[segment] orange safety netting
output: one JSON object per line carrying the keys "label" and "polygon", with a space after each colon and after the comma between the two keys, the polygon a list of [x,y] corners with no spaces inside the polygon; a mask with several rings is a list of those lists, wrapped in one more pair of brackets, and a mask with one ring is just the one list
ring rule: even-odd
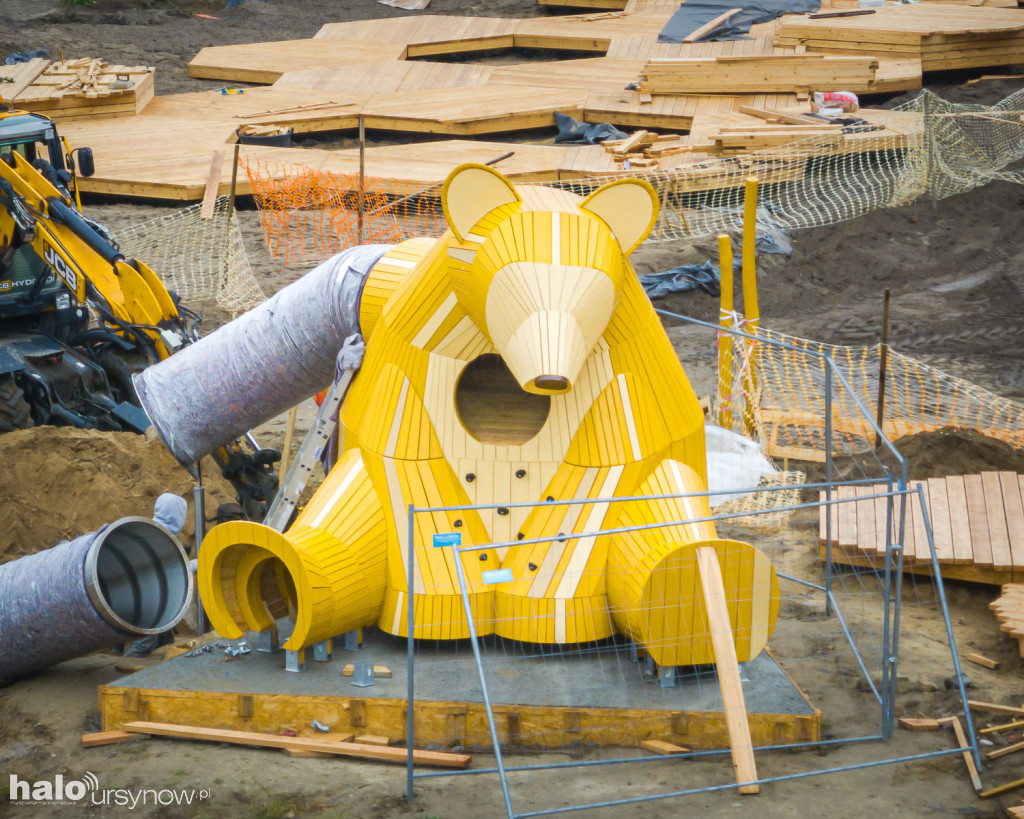
{"label": "orange safety netting", "polygon": [[393,244],[415,236],[439,236],[447,226],[437,196],[441,188],[436,185],[421,186],[365,176],[361,187],[358,174],[340,174],[294,165],[276,167],[257,161],[243,160],[251,184],[269,249],[286,264],[318,263],[349,247],[362,244]]}

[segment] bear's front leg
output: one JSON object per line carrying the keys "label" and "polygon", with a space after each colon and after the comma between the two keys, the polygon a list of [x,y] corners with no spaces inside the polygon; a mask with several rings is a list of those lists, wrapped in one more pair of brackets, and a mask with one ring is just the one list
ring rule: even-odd
{"label": "bear's front leg", "polygon": [[262,631],[271,628],[283,601],[295,616],[295,627],[284,647],[294,651],[377,621],[384,601],[387,578],[387,533],[382,506],[357,448],[346,451],[309,504],[284,534],[259,524],[245,521],[226,523],[212,529],[199,550],[198,588],[213,628],[226,638],[240,638],[245,630]]}
{"label": "bear's front leg", "polygon": [[[720,564],[738,661],[750,660],[765,647],[778,614],[779,590],[775,570],[766,556],[748,543],[719,539],[712,521],[710,507],[706,496],[618,503],[619,513],[611,527],[651,526],[641,531],[612,535],[607,561],[607,594],[615,628],[637,641],[660,667],[714,663],[714,653],[697,559],[697,549],[704,546],[714,548]],[[704,481],[689,467],[675,460],[664,460],[637,490],[636,495],[673,495],[705,492]]]}

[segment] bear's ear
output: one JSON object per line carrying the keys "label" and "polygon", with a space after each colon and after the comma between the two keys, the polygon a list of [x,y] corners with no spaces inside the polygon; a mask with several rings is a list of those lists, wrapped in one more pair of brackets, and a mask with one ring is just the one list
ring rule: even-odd
{"label": "bear's ear", "polygon": [[635,178],[615,181],[602,186],[585,198],[580,204],[580,208],[596,216],[606,223],[619,243],[625,255],[629,255],[651,231],[658,216],[659,206],[658,194],[649,183]]}
{"label": "bear's ear", "polygon": [[459,241],[464,242],[466,236],[474,225],[487,214],[502,205],[521,201],[520,197],[505,177],[486,165],[472,163],[459,166],[450,173],[442,188],[442,207],[449,226]]}

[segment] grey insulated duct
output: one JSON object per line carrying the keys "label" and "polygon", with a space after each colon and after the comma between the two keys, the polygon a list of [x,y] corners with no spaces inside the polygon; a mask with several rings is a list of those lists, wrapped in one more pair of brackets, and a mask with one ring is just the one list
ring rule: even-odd
{"label": "grey insulated duct", "polygon": [[135,388],[144,409],[174,456],[183,464],[191,464],[326,387],[334,377],[336,356],[346,338],[359,332],[359,308],[363,285],[371,269],[391,245],[357,246],[333,257],[252,310],[134,377]]}
{"label": "grey insulated duct", "polygon": [[142,636],[163,632],[177,624],[185,613],[192,596],[193,581],[187,556],[177,539],[161,525],[142,517],[126,517],[100,529],[36,554],[0,566],[0,685],[57,663]]}

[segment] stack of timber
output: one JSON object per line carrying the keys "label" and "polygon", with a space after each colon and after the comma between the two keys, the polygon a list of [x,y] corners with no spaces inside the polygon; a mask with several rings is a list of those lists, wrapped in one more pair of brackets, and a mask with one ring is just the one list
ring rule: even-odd
{"label": "stack of timber", "polygon": [[652,131],[640,130],[626,138],[613,140],[606,140],[602,144],[606,151],[612,155],[613,161],[624,165],[628,160],[630,168],[651,168],[658,167],[661,158],[690,151],[691,149],[678,134],[659,134]]}
{"label": "stack of timber", "polygon": [[18,95],[27,88],[52,62],[44,58],[34,58],[26,62],[0,66],[0,95],[5,103],[10,103],[17,99]]}
{"label": "stack of timber", "polygon": [[827,56],[819,54],[800,54],[676,59],[672,58],[655,58],[648,61],[642,70],[639,87],[641,93],[657,94],[717,94],[825,91],[845,90],[857,93],[869,93],[873,90],[879,63],[876,58],[865,56]]}
{"label": "stack of timber", "polygon": [[[904,570],[916,573],[931,574],[932,560],[925,521],[917,489],[923,489],[936,555],[943,577],[999,585],[1014,581],[1024,581],[1024,476],[1011,472],[986,472],[979,475],[953,476],[910,482],[911,493],[906,496],[906,516],[903,542]],[[887,543],[887,512],[886,483],[873,485],[839,486],[831,498],[842,501],[831,506],[832,559],[839,564],[883,566]],[[819,524],[822,556],[826,545],[826,507],[822,505]],[[897,532],[900,497],[895,495],[893,532]]]}
{"label": "stack of timber", "polygon": [[1024,15],[1018,9],[984,8],[927,3],[912,5],[886,6],[875,10],[876,14],[837,18],[784,17],[778,22],[774,42],[776,46],[804,47],[820,52],[870,54],[919,58],[923,72],[1014,64],[1024,61]]}
{"label": "stack of timber", "polygon": [[[855,114],[864,124],[847,127],[824,119],[811,117],[802,109],[780,110],[741,105],[738,111],[709,117],[695,117],[687,141],[693,155],[744,157],[751,162],[775,164],[792,158],[781,152],[757,155],[752,153],[776,148],[796,142],[801,143],[795,154],[803,158],[879,150],[898,150],[906,146],[907,136],[921,130],[920,115],[910,112],[862,110]],[[810,458],[807,451],[788,452],[778,446],[780,427],[795,423],[807,425],[823,424],[824,420],[808,414],[800,419],[791,412],[762,407],[761,412],[770,451],[783,457]],[[767,174],[761,180],[783,181]],[[858,433],[866,435],[871,430],[858,429]],[[835,428],[840,428],[838,419],[834,419]],[[847,431],[849,424],[842,424],[843,431]]]}
{"label": "stack of timber", "polygon": [[1001,630],[1017,640],[1019,645],[1020,656],[1024,658],[1024,584],[1017,583],[1003,585],[1001,596],[990,604],[990,608],[994,611],[996,618],[1001,623]]}
{"label": "stack of timber", "polygon": [[40,113],[59,121],[131,116],[140,113],[154,96],[154,68],[142,66],[127,66],[105,63],[98,59],[82,59],[71,61],[50,63],[11,98],[18,108]]}

